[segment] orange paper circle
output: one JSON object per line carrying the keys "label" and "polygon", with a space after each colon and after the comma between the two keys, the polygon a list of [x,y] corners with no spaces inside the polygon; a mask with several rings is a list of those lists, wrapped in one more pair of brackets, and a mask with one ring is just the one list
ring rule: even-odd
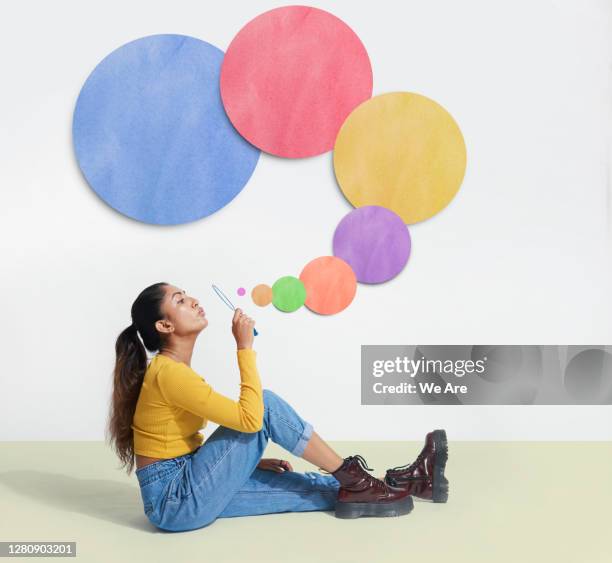
{"label": "orange paper circle", "polygon": [[271,287],[265,284],[260,284],[253,288],[251,293],[251,297],[254,303],[259,306],[263,307],[269,305],[272,301],[273,294]]}
{"label": "orange paper circle", "polygon": [[300,279],[305,286],[307,296],[305,302],[306,307],[319,314],[329,315],[337,313],[345,309],[352,301],[356,293],[357,285],[356,275],[348,263],[340,258],[333,256],[322,256],[311,261],[305,266],[300,275]]}

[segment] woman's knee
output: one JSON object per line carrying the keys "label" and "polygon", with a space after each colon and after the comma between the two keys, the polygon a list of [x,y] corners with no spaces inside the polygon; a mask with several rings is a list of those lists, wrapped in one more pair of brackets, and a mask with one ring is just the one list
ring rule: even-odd
{"label": "woman's knee", "polygon": [[264,406],[267,407],[278,402],[283,400],[277,394],[268,388],[264,388],[262,392],[263,398]]}

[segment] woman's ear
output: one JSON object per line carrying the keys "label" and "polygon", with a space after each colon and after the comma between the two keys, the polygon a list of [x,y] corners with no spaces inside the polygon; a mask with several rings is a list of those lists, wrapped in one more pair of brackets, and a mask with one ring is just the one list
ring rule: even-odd
{"label": "woman's ear", "polygon": [[174,331],[174,327],[172,323],[166,320],[161,319],[163,320],[160,320],[156,321],[155,326],[158,331],[164,333],[170,333]]}

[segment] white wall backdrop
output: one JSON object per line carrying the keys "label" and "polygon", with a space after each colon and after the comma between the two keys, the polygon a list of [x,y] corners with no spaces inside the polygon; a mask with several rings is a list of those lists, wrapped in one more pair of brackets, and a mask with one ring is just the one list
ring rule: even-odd
{"label": "white wall backdrop", "polygon": [[[446,428],[450,439],[549,440],[612,439],[612,406],[360,406],[360,345],[365,344],[606,344],[612,343],[611,270],[612,3],[605,1],[480,1],[311,2],[343,19],[359,35],[370,55],[374,76],[374,95],[399,90],[421,93],[443,105],[461,126],[468,149],[468,169],[460,192],[447,208],[429,220],[410,227],[414,247],[407,268],[391,282],[376,286],[359,285],[353,305],[337,316],[321,317],[304,308],[291,315],[253,305],[247,297],[234,299],[257,320],[256,348],[263,385],[286,397],[323,437],[333,440],[417,440],[432,428]],[[199,338],[191,365],[219,391],[237,399],[239,378],[230,328],[231,313],[209,288],[213,282],[230,292],[298,273],[311,258],[329,254],[336,224],[351,208],[334,181],[331,153],[297,161],[263,154],[249,183],[232,203],[208,218],[183,226],[161,227],[136,222],[114,211],[95,194],[81,175],[72,152],[71,117],[80,88],[95,65],[115,48],[138,37],[158,33],[179,33],[201,38],[225,50],[235,34],[251,17],[284,3],[255,1],[135,1],[57,2],[13,2],[0,20],[1,113],[0,148],[2,287],[1,440],[103,440],[107,414],[116,335],[130,322],[130,303],[145,286],[164,279],[200,298],[211,323]]]}

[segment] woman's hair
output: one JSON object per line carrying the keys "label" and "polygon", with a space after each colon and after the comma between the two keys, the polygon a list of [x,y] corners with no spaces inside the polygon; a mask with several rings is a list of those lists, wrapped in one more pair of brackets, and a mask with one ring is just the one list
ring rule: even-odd
{"label": "woman's hair", "polygon": [[152,352],[160,350],[162,343],[161,335],[155,327],[155,322],[164,317],[161,306],[165,293],[166,282],[159,282],[148,287],[141,292],[132,305],[131,310],[132,323],[119,334],[115,343],[116,361],[113,374],[113,385],[108,426],[110,441],[122,463],[121,468],[127,467],[128,476],[134,470],[134,449],[132,423],[137,402],[148,363],[146,349]]}

